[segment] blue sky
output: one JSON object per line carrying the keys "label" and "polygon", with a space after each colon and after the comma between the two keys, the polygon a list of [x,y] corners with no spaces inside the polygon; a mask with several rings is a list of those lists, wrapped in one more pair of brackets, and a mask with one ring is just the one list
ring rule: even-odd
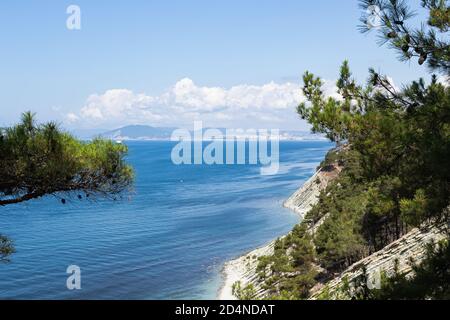
{"label": "blue sky", "polygon": [[[0,126],[15,123],[24,110],[33,110],[41,121],[55,119],[68,128],[109,128],[134,123],[141,123],[158,126],[173,125],[188,126],[191,121],[204,119],[207,125],[299,129],[306,129],[306,125],[296,118],[294,112],[296,96],[293,90],[300,90],[301,76],[305,70],[309,70],[328,80],[331,87],[342,61],[348,58],[357,80],[365,81],[369,66],[391,75],[397,85],[423,76],[428,77],[425,69],[413,63],[398,62],[395,53],[377,45],[375,35],[361,35],[357,29],[361,13],[356,0],[328,0],[306,1],[295,0],[185,1],[1,1],[0,6]],[[81,30],[67,30],[66,25],[66,9],[71,3],[81,7]]]}

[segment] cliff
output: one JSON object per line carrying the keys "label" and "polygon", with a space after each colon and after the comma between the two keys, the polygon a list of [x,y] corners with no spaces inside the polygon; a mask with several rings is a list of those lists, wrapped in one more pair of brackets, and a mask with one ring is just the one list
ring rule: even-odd
{"label": "cliff", "polygon": [[[425,257],[426,245],[431,242],[438,242],[447,237],[449,230],[449,222],[437,224],[425,224],[419,228],[415,228],[405,235],[377,252],[355,263],[327,283],[319,282],[311,291],[311,299],[325,298],[330,299],[343,299],[348,298],[341,295],[340,289],[345,282],[352,288],[359,281],[365,269],[367,278],[375,285],[380,278],[381,273],[391,276],[396,268],[403,273],[411,273],[411,261],[418,263]],[[275,240],[265,246],[252,251],[247,254],[226,263],[223,270],[224,284],[217,297],[222,300],[231,300],[236,299],[232,293],[232,285],[239,281],[242,287],[252,284],[256,292],[256,298],[264,300],[268,295],[259,279],[257,269],[260,257],[273,255]],[[332,180],[339,176],[342,168],[335,163],[319,170],[298,190],[285,201],[284,206],[294,211],[302,218],[317,202],[321,191],[325,189]],[[314,224],[310,224],[307,230],[309,234],[313,235],[328,216],[325,216]],[[319,272],[320,266],[315,266]]]}
{"label": "cliff", "polygon": [[325,189],[329,182],[338,176],[342,168],[338,166],[330,166],[326,168],[320,168],[304,185],[285,201],[284,206],[285,207],[299,214],[302,219],[315,203],[317,203],[320,192]]}
{"label": "cliff", "polygon": [[443,222],[438,224],[425,224],[420,228],[416,228],[397,240],[388,245],[381,250],[359,261],[348,268],[337,277],[325,284],[327,285],[320,284],[313,289],[311,299],[319,299],[324,296],[328,299],[344,299],[349,297],[341,296],[340,288],[344,282],[349,283],[350,291],[363,275],[364,269],[370,286],[375,286],[379,283],[382,272],[388,276],[393,276],[396,268],[398,272],[408,275],[412,273],[411,262],[419,263],[424,259],[426,251],[426,244],[434,242],[434,244],[446,238],[449,231],[449,222]]}
{"label": "cliff", "polygon": [[[218,300],[232,300],[236,299],[232,293],[232,285],[240,280],[242,286],[253,284],[256,290],[258,298],[265,298],[265,290],[261,288],[256,269],[259,263],[258,258],[264,256],[273,255],[275,240],[265,246],[252,251],[234,260],[228,261],[225,265],[222,272],[224,283],[218,294]],[[307,212],[317,203],[320,192],[325,189],[329,182],[339,175],[341,168],[337,166],[332,166],[325,169],[320,169],[297,191],[289,198],[285,201],[284,206],[296,212],[302,219]]]}

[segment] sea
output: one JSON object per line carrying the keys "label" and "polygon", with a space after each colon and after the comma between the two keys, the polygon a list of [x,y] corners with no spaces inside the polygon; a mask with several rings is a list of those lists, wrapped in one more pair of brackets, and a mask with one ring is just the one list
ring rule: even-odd
{"label": "sea", "polygon": [[[175,142],[163,141],[126,141],[129,151],[127,160],[134,168],[136,177],[132,192],[119,199],[79,199],[75,196],[68,197],[64,205],[61,200],[62,195],[50,196],[20,204],[0,207],[0,233],[13,240],[16,250],[8,263],[0,263],[0,299],[215,299],[222,284],[221,270],[226,261],[237,257],[289,232],[300,219],[296,214],[282,207],[282,203],[311,176],[332,145],[324,141],[302,141],[280,142],[280,168],[276,175],[261,175],[260,165],[175,165],[170,158]],[[78,268],[80,289],[67,286],[74,274],[66,271],[71,266]]]}

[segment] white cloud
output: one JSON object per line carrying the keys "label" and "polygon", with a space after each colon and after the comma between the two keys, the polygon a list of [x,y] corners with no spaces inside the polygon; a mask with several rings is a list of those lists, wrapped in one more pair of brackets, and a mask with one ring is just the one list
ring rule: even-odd
{"label": "white cloud", "polygon": [[[86,102],[79,112],[79,116],[73,113],[66,116],[72,122],[79,120],[92,125],[115,126],[130,124],[147,124],[157,126],[191,126],[194,120],[201,120],[210,126],[223,127],[247,127],[274,126],[278,127],[283,124],[292,127],[300,124],[295,112],[296,106],[304,100],[300,84],[288,82],[280,84],[272,82],[260,86],[243,84],[229,88],[198,86],[190,78],[184,78],[159,96],[153,96],[142,93],[136,93],[127,89],[113,89],[100,94],[93,94],[88,97]],[[324,94],[331,96],[336,96],[336,88],[334,82],[325,81]]]}
{"label": "white cloud", "polygon": [[80,119],[76,114],[72,113],[68,113],[65,118],[66,122],[70,123],[74,123],[78,121]]}
{"label": "white cloud", "polygon": [[86,104],[81,110],[81,115],[85,118],[92,118],[96,120],[102,120],[104,119],[121,117],[128,114],[132,114],[137,110],[143,109],[149,106],[153,103],[153,98],[143,94],[135,94],[131,91],[126,89],[115,89],[106,91],[103,95],[94,94],[88,97]]}

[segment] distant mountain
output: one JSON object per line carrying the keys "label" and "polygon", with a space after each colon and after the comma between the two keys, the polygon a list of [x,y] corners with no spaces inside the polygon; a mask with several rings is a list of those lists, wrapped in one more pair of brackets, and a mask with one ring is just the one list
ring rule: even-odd
{"label": "distant mountain", "polygon": [[280,130],[280,140],[285,141],[290,141],[288,140],[297,141],[321,141],[328,140],[324,135],[318,134],[314,134],[308,131],[304,131],[284,130]]}
{"label": "distant mountain", "polygon": [[[178,128],[162,127],[154,127],[143,125],[130,125],[113,130],[101,133],[100,136],[107,139],[118,140],[170,140],[172,133]],[[307,141],[322,140],[326,139],[322,135],[312,134],[310,132],[289,130],[280,130],[280,140],[287,141]],[[236,134],[237,139],[252,139],[256,136],[248,136],[245,132]],[[218,129],[225,134],[226,129]],[[205,131],[209,128],[204,128],[203,131]],[[191,134],[193,137],[193,133],[191,130]]]}

